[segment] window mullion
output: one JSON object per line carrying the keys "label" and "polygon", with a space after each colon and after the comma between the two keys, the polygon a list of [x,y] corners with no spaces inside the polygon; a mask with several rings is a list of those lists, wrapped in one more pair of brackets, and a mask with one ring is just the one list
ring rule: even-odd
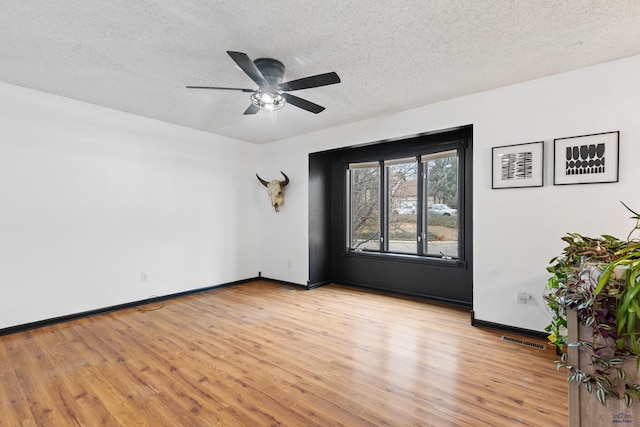
{"label": "window mullion", "polygon": [[425,179],[424,170],[424,165],[418,156],[417,161],[417,189],[416,193],[417,197],[416,205],[417,211],[416,225],[417,229],[416,232],[417,236],[416,237],[417,255],[423,255],[424,242],[423,241],[425,237],[424,228],[425,222],[423,218],[425,217],[424,188]]}
{"label": "window mullion", "polygon": [[348,201],[346,205],[346,218],[348,230],[346,238],[346,247],[347,251],[352,248],[354,233],[354,220],[352,215],[353,209],[352,184],[351,180],[352,178],[350,169],[347,167],[345,171],[345,180],[346,194],[348,198]]}
{"label": "window mullion", "polygon": [[379,164],[380,170],[380,230],[381,234],[380,239],[380,251],[384,252],[388,250],[388,237],[389,233],[388,220],[388,178],[384,164],[384,160],[380,160]]}

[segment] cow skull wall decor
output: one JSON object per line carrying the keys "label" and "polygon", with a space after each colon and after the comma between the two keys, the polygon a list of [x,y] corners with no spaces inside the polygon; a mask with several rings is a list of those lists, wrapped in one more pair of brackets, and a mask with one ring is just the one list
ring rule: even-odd
{"label": "cow skull wall decor", "polygon": [[284,176],[285,180],[281,181],[277,180],[273,180],[270,182],[264,181],[257,173],[256,176],[261,183],[267,188],[267,192],[271,200],[272,205],[277,213],[279,212],[279,208],[284,202],[284,192],[285,188],[289,183],[289,178],[281,170],[281,174]]}

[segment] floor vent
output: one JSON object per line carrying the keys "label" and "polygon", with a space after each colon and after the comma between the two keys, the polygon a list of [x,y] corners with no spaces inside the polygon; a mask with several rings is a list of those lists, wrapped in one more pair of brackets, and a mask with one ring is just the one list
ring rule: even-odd
{"label": "floor vent", "polygon": [[295,292],[295,289],[282,287],[277,289],[279,289],[279,290],[287,292]]}
{"label": "floor vent", "polygon": [[504,341],[510,342],[526,346],[542,350],[543,350],[547,349],[545,345],[516,338],[504,336],[500,338],[503,342]]}

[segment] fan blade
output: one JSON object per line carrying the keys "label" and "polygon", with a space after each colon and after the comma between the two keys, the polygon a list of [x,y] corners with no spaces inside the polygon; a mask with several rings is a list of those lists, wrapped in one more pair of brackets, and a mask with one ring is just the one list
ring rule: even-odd
{"label": "fan blade", "polygon": [[334,71],[329,73],[321,74],[291,81],[282,83],[278,85],[278,89],[285,91],[291,91],[304,89],[323,86],[339,83],[341,81],[338,75]]}
{"label": "fan blade", "polygon": [[260,87],[266,86],[267,83],[259,69],[256,66],[246,54],[241,52],[227,51],[228,54],[245,73]]}
{"label": "fan blade", "polygon": [[287,102],[302,109],[309,111],[316,114],[322,112],[326,108],[319,105],[293,95],[285,93],[280,94],[285,98]]}
{"label": "fan blade", "polygon": [[260,108],[253,104],[251,104],[245,111],[243,114],[246,115],[251,115],[255,114],[260,111]]}
{"label": "fan blade", "polygon": [[239,88],[221,87],[197,86],[186,86],[186,88],[195,89],[203,89],[224,90],[233,90],[251,93],[256,91],[252,89]]}

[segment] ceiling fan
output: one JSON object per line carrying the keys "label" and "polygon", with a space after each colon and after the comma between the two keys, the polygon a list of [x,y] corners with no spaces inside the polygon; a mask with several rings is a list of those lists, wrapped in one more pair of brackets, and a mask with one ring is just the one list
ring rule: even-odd
{"label": "ceiling fan", "polygon": [[258,85],[258,89],[200,86],[186,86],[188,89],[234,90],[251,93],[251,105],[245,110],[244,115],[256,114],[260,110],[272,111],[280,109],[287,103],[316,114],[321,112],[326,108],[319,105],[286,92],[317,87],[340,83],[340,77],[334,72],[326,73],[293,80],[287,82],[283,82],[285,67],[280,61],[270,58],[260,58],[253,61],[245,53],[232,51],[226,52],[246,74]]}

